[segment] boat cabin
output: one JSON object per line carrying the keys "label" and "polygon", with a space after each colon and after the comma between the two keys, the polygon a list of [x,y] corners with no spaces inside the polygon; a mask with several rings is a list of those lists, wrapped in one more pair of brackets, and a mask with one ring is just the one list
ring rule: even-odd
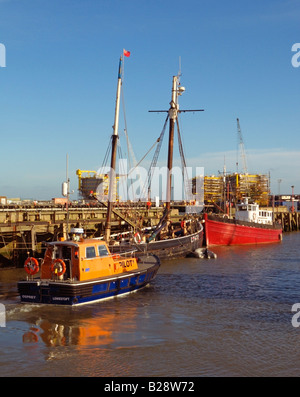
{"label": "boat cabin", "polygon": [[248,204],[248,199],[247,199],[242,203],[237,205],[236,209],[235,218],[236,220],[250,222],[255,222],[253,223],[272,225],[273,223],[273,215],[272,211],[264,210],[259,209],[259,205],[255,203],[250,204],[249,202]]}
{"label": "boat cabin", "polygon": [[72,280],[85,281],[95,279],[101,277],[106,277],[137,269],[137,259],[132,256],[132,252],[127,254],[127,256],[117,255],[112,255],[109,250],[107,244],[101,240],[80,238],[79,242],[70,240],[53,242],[48,244],[41,267],[41,279],[47,279]]}

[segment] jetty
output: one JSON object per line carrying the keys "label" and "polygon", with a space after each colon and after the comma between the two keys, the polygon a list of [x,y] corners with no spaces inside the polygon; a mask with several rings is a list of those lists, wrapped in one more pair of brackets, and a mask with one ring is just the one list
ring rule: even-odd
{"label": "jetty", "polygon": [[[88,237],[100,237],[104,235],[107,208],[99,204],[93,204],[81,205],[73,202],[67,209],[65,205],[54,204],[50,202],[40,205],[0,205],[0,267],[6,265],[21,266],[28,255],[42,255],[43,243],[67,238],[67,230],[78,227],[83,228]],[[117,206],[112,213],[112,233],[120,233],[128,231],[128,225],[127,218],[134,218],[139,228],[156,226],[163,215],[164,207],[151,206],[149,209],[144,202],[131,207]],[[274,207],[274,220],[282,224],[283,232],[292,232],[300,230],[300,212],[289,211],[284,207]],[[171,222],[180,222],[185,215],[186,205],[173,205],[171,211]]]}
{"label": "jetty", "polygon": [[[28,255],[37,255],[41,254],[43,242],[48,242],[67,238],[67,230],[79,227],[84,229],[87,237],[99,237],[103,236],[105,227],[107,208],[101,205],[80,205],[72,204],[67,208],[63,205],[52,205],[34,205],[0,206],[0,264],[12,264],[16,266],[21,263],[22,264]],[[143,228],[157,225],[164,211],[164,207],[154,207],[148,208],[144,202],[139,205],[130,207],[116,207],[112,213],[112,233],[126,232],[128,229],[128,223],[124,220],[127,218],[134,218],[138,227]],[[179,209],[171,209],[171,221],[179,221],[182,217],[179,213]]]}
{"label": "jetty", "polygon": [[281,223],[283,227],[283,232],[288,232],[299,231],[300,229],[300,212],[275,212],[274,214],[274,218],[276,222]]}

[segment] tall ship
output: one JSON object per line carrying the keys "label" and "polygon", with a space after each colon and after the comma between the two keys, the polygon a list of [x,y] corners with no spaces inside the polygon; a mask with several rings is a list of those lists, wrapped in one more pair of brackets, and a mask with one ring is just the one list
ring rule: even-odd
{"label": "tall ship", "polygon": [[[137,228],[132,220],[127,219],[119,211],[114,200],[114,194],[116,161],[118,138],[119,113],[120,105],[120,97],[122,82],[122,56],[119,63],[117,90],[115,112],[115,118],[111,140],[111,153],[108,198],[107,202],[102,202],[103,205],[107,207],[107,214],[104,235],[103,237],[112,253],[116,253],[133,249],[138,252],[139,256],[148,255],[149,253],[157,255],[161,259],[180,257],[186,256],[203,245],[203,227],[196,216],[192,216],[179,225],[174,226],[171,221],[171,201],[172,179],[174,133],[176,124],[178,134],[179,134],[178,113],[190,111],[188,110],[179,110],[178,98],[185,89],[180,85],[179,76],[173,76],[172,85],[172,95],[169,109],[162,112],[167,112],[167,116],[164,127],[169,123],[168,160],[167,161],[167,181],[165,207],[164,212],[156,227],[149,229]],[[112,238],[111,229],[112,213],[120,217],[123,221],[127,222],[130,228],[130,232],[126,234],[126,241],[120,241],[120,239]],[[177,136],[180,143],[181,142],[180,135]],[[161,136],[159,140],[161,145]],[[158,155],[155,155],[157,160]],[[191,110],[194,112],[198,110]],[[150,198],[148,195],[148,202]]]}
{"label": "tall ship", "polygon": [[207,247],[218,246],[245,245],[248,244],[253,244],[276,243],[282,241],[282,225],[274,222],[272,211],[260,209],[258,204],[249,202],[249,201],[246,197],[244,201],[236,206],[236,211],[234,220],[226,216],[211,215],[206,213],[204,215],[204,219],[205,239]]}

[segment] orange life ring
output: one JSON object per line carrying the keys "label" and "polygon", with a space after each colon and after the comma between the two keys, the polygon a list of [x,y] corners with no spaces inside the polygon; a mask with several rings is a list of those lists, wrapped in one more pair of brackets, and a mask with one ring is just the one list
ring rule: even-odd
{"label": "orange life ring", "polygon": [[24,265],[25,270],[29,275],[33,275],[37,273],[39,270],[39,264],[37,259],[33,257],[28,257],[25,262]]}
{"label": "orange life ring", "polygon": [[134,240],[136,243],[140,243],[142,240],[140,235],[137,231],[137,234],[136,232],[134,236]]}
{"label": "orange life ring", "polygon": [[64,274],[66,270],[66,266],[64,261],[63,260],[58,258],[53,261],[51,267],[51,272],[57,274],[55,275],[60,276]]}

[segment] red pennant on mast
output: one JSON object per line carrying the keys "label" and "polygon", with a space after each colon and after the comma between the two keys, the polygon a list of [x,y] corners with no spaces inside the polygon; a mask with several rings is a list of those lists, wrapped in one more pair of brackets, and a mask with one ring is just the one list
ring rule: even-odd
{"label": "red pennant on mast", "polygon": [[130,55],[130,51],[128,51],[124,49],[123,52],[124,56],[129,57]]}

